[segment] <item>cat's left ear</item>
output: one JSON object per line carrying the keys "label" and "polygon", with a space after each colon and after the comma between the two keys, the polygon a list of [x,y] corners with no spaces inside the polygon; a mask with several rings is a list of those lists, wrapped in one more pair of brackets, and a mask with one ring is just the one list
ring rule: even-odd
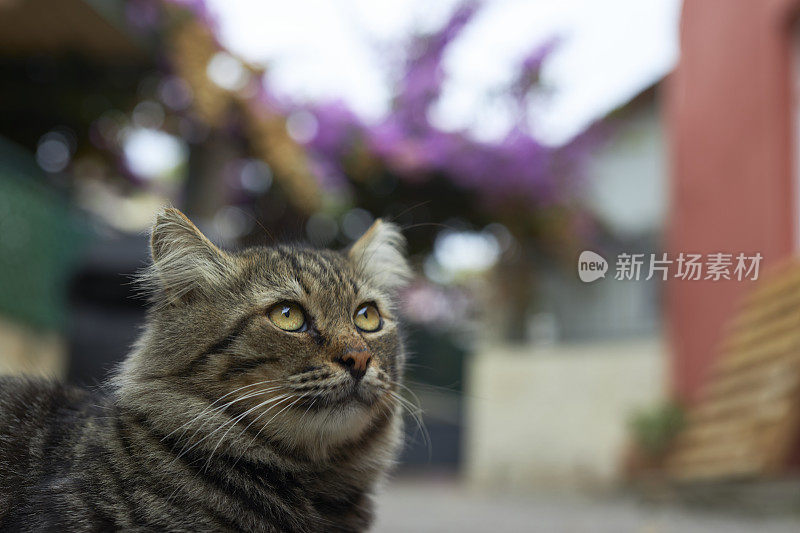
{"label": "cat's left ear", "polygon": [[174,302],[188,296],[195,290],[204,291],[213,289],[225,276],[229,268],[230,261],[226,254],[218,248],[180,211],[168,206],[158,213],[151,232],[150,246],[153,263],[149,271],[145,276],[145,281],[153,288],[159,289],[168,295],[170,301]]}
{"label": "cat's left ear", "polygon": [[349,258],[359,272],[377,285],[388,290],[395,290],[406,284],[411,277],[411,270],[406,255],[406,241],[397,225],[377,219],[371,226],[350,248],[348,254]]}

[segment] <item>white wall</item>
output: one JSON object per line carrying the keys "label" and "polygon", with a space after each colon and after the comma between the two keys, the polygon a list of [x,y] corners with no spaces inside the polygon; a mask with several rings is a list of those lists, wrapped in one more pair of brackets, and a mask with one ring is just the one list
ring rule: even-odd
{"label": "white wall", "polygon": [[655,404],[662,398],[665,378],[664,350],[661,342],[654,340],[559,345],[545,348],[521,347],[486,347],[468,361],[466,398],[467,408],[465,455],[465,475],[473,485],[484,487],[538,488],[584,488],[611,487],[617,481],[620,461],[625,449],[628,419],[635,410]]}
{"label": "white wall", "polygon": [[606,223],[615,234],[621,237],[633,237],[651,232],[660,232],[666,215],[668,191],[668,173],[665,134],[660,108],[654,100],[645,105],[641,105],[626,113],[621,122],[612,122],[612,137],[606,145],[600,149],[589,166],[585,201],[597,216]]}
{"label": "white wall", "polygon": [[0,317],[0,375],[13,374],[39,375],[52,378],[61,378],[66,374],[67,358],[67,352],[65,343],[58,333],[37,330],[25,325]]}

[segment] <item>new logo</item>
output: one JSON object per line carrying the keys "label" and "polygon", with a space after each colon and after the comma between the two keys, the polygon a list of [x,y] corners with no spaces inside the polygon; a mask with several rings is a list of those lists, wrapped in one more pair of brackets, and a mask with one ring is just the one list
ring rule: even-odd
{"label": "new logo", "polygon": [[586,283],[592,282],[600,278],[604,278],[605,274],[608,270],[608,263],[605,258],[594,252],[586,250],[581,253],[578,260],[578,275],[581,280]]}

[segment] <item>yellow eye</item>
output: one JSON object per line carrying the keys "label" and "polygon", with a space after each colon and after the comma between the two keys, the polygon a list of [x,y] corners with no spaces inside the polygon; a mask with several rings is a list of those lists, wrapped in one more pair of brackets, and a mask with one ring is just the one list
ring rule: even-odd
{"label": "yellow eye", "polygon": [[286,331],[299,331],[304,330],[306,323],[306,318],[299,304],[288,302],[278,304],[271,308],[268,314],[271,321],[278,327]]}
{"label": "yellow eye", "polygon": [[353,319],[356,326],[361,330],[367,332],[373,332],[379,330],[382,325],[382,319],[375,305],[368,303],[360,306],[356,312]]}

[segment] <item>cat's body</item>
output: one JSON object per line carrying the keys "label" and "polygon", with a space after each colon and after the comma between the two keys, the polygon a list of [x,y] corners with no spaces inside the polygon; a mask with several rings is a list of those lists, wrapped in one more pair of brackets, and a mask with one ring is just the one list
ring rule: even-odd
{"label": "cat's body", "polygon": [[147,278],[157,296],[143,335],[114,379],[99,391],[91,392],[42,381],[7,378],[0,379],[0,531],[364,531],[372,518],[371,492],[394,461],[401,431],[397,393],[404,357],[399,332],[391,313],[393,293],[408,267],[397,249],[400,237],[393,227],[378,223],[347,254],[285,247],[252,249],[232,256],[216,249],[177,211],[167,210],[158,218],[152,238],[154,266]]}
{"label": "cat's body", "polygon": [[0,508],[9,509],[0,523],[5,531],[220,531],[235,530],[258,531],[328,531],[365,529],[370,519],[369,493],[381,472],[374,467],[368,472],[358,472],[359,457],[313,466],[290,456],[259,463],[218,453],[208,462],[208,454],[191,451],[177,459],[181,447],[176,440],[161,440],[164,436],[139,415],[116,407],[111,399],[50,383],[0,379],[0,423],[4,429],[0,447]]}

